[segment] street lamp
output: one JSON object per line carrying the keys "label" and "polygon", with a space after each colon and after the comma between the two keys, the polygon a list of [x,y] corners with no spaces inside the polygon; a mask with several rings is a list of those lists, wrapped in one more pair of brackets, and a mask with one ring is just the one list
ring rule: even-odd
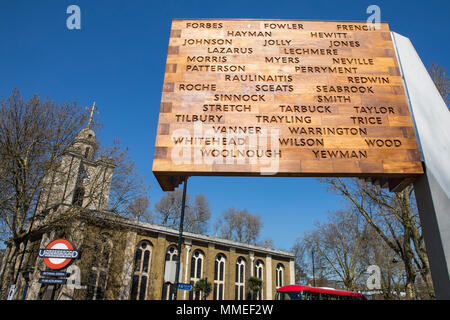
{"label": "street lamp", "polygon": [[312,266],[313,280],[313,284],[314,288],[316,286],[315,275],[314,259],[314,250],[312,250]]}
{"label": "street lamp", "polygon": [[185,177],[183,187],[182,203],[180,221],[179,231],[178,242],[178,257],[176,263],[175,285],[173,297],[172,300],[177,300],[178,285],[180,281],[179,276],[180,269],[182,242],[183,231],[186,202],[186,197],[187,183],[188,177]]}

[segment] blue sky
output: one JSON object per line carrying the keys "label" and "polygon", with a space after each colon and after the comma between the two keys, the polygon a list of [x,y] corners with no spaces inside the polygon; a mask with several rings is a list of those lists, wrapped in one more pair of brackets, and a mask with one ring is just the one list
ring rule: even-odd
{"label": "blue sky", "polygon": [[[72,101],[88,106],[96,100],[104,127],[98,134],[101,142],[109,145],[117,137],[126,145],[141,174],[151,186],[150,199],[153,205],[163,194],[151,171],[155,138],[171,20],[175,18],[229,18],[366,21],[366,8],[373,3],[381,8],[381,20],[389,23],[391,30],[409,37],[425,64],[433,61],[449,69],[449,40],[450,2],[446,1],[306,1],[232,1],[82,1],[78,0],[66,1],[12,1],[0,0],[0,97],[7,97],[16,86],[26,98],[36,93],[59,102]],[[192,194],[204,193],[210,202],[213,216],[212,221],[228,207],[245,208],[251,213],[261,215],[264,225],[261,238],[272,237],[277,248],[289,249],[296,238],[312,228],[315,220],[323,221],[328,211],[342,207],[341,198],[327,192],[326,187],[312,178],[257,178],[191,177],[188,192]],[[66,9],[73,3],[81,8],[81,30],[69,30],[66,26]]]}

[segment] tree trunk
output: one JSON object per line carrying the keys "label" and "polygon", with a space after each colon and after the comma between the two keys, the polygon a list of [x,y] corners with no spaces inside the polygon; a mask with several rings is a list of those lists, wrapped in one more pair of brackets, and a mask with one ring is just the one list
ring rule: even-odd
{"label": "tree trunk", "polygon": [[17,258],[19,257],[19,252],[18,247],[14,242],[7,250],[4,255],[2,263],[2,267],[0,277],[0,284],[1,282],[0,291],[0,299],[5,300],[8,294],[10,286],[13,284],[15,276]]}

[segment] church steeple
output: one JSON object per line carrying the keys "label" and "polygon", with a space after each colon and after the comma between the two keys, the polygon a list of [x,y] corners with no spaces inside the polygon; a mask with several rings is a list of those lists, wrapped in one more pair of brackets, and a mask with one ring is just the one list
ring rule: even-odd
{"label": "church steeple", "polygon": [[94,101],[92,106],[88,123],[87,127],[81,130],[77,135],[73,142],[73,151],[74,151],[82,155],[85,159],[92,160],[95,158],[95,153],[98,147],[96,141],[95,133],[91,127],[93,119],[94,113],[97,109]]}
{"label": "church steeple", "polygon": [[57,169],[48,173],[44,180],[42,198],[40,201],[39,208],[41,210],[60,204],[71,205],[88,209],[102,211],[107,209],[112,176],[115,166],[114,162],[102,158],[95,160],[96,152],[98,148],[95,132],[91,128],[93,117],[96,108],[95,101],[91,109],[89,121],[86,127],[81,130],[75,137],[68,151],[61,159]]}
{"label": "church steeple", "polygon": [[88,128],[91,129],[91,125],[93,118],[94,112],[95,110],[96,112],[97,108],[95,104],[95,100],[92,107],[88,124]]}
{"label": "church steeple", "polygon": [[72,151],[79,154],[84,158],[92,161],[94,159],[96,151],[98,147],[96,140],[95,132],[87,126],[79,132],[75,138],[72,145]]}

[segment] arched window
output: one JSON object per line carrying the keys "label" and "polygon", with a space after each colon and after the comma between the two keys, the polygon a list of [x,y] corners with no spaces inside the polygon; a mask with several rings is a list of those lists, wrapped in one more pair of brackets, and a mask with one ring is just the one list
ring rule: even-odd
{"label": "arched window", "polygon": [[[202,278],[203,268],[204,255],[201,250],[195,250],[192,255],[191,259],[190,272],[190,283],[193,285],[199,280]],[[201,298],[201,294],[203,293],[197,294],[192,290],[190,291],[189,292],[189,299],[192,300],[200,300]]]}
{"label": "arched window", "polygon": [[[165,258],[165,269],[167,266],[167,262],[172,261],[177,261],[178,257],[178,251],[176,247],[172,245],[171,244],[166,251]],[[175,290],[176,285],[170,282],[165,282],[163,285],[162,299],[165,300],[170,300],[172,295],[173,290]]]}
{"label": "arched window", "polygon": [[138,245],[135,256],[134,267],[134,271],[132,279],[132,283],[130,297],[131,300],[145,300],[147,291],[148,281],[149,276],[150,272],[151,259],[152,247],[149,241],[141,241]]}
{"label": "arched window", "polygon": [[72,204],[78,207],[82,207],[84,196],[85,192],[83,187],[81,186],[77,186],[75,190],[73,199]]}
{"label": "arched window", "polygon": [[278,263],[276,269],[276,289],[277,289],[283,286],[284,266],[283,268],[283,265],[280,263]]}
{"label": "arched window", "polygon": [[245,268],[246,262],[245,264],[245,259],[241,257],[239,257],[236,262],[236,267],[235,288],[235,300],[244,300],[245,284]]}
{"label": "arched window", "polygon": [[94,242],[94,246],[93,250],[96,257],[95,261],[90,271],[88,278],[88,285],[86,293],[86,300],[104,300],[108,278],[108,274],[112,250],[113,245],[111,239],[104,239],[98,240]]}
{"label": "arched window", "polygon": [[[257,260],[254,267],[254,276],[262,280],[264,279],[264,264],[261,260]],[[256,300],[262,300],[263,294],[263,288],[261,288],[261,290],[257,293]]]}
{"label": "arched window", "polygon": [[218,254],[215,259],[214,272],[214,295],[213,299],[218,300],[223,300],[224,298],[225,280],[225,256],[222,254]]}

